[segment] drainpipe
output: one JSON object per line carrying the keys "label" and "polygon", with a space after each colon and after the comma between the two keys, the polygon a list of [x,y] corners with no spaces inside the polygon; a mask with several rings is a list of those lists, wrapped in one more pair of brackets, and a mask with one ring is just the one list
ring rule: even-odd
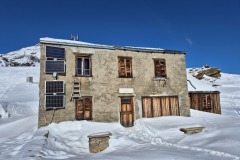
{"label": "drainpipe", "polygon": [[195,85],[194,87],[190,80],[187,80],[195,90],[196,89]]}

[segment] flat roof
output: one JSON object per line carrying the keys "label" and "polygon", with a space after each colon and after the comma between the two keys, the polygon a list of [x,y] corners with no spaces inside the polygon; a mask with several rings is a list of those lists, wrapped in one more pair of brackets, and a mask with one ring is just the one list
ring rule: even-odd
{"label": "flat roof", "polygon": [[69,40],[59,39],[51,38],[45,37],[47,38],[40,38],[40,43],[45,44],[52,44],[59,45],[74,46],[81,47],[94,48],[105,49],[116,50],[120,50],[133,51],[140,52],[157,53],[175,54],[185,54],[187,53],[183,51],[169,50],[164,49],[160,48],[154,48],[142,47],[124,46],[123,46],[105,45],[89,43],[80,41]]}

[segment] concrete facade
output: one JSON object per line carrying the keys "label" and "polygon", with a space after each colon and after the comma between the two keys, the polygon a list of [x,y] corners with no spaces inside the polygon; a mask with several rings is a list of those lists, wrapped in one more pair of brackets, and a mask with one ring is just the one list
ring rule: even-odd
{"label": "concrete facade", "polygon": [[[138,119],[142,117],[142,103],[141,96],[167,96],[165,95],[173,96],[177,95],[179,98],[179,104],[180,116],[190,116],[190,110],[188,102],[188,95],[186,71],[185,57],[185,53],[168,53],[168,51],[161,53],[148,52],[117,49],[99,48],[92,48],[88,46],[78,46],[63,44],[54,44],[41,42],[40,47],[41,51],[40,64],[40,74],[39,93],[40,97],[39,108],[39,119],[38,126],[41,127],[47,125],[52,121],[57,123],[64,121],[75,121],[75,109],[76,105],[74,101],[70,101],[72,89],[72,82],[78,79],[81,83],[81,96],[92,96],[92,121],[107,122],[119,121],[120,113],[120,100],[119,96],[133,96],[134,114],[134,119]],[[45,74],[44,72],[46,56],[46,46],[52,46],[64,48],[66,57],[65,61],[66,65],[66,75],[59,75],[58,80],[65,80],[65,108],[63,109],[55,110],[54,117],[53,116],[53,110],[46,110],[45,105],[45,80],[53,80],[52,74]],[[76,76],[76,54],[87,54],[91,55],[92,67],[92,77],[82,77]],[[123,56],[132,57],[132,62],[133,78],[118,78],[118,56]],[[166,67],[167,77],[166,81],[153,79],[155,78],[154,71],[154,58],[162,58],[166,60]],[[131,88],[128,94],[128,90],[123,88]]]}

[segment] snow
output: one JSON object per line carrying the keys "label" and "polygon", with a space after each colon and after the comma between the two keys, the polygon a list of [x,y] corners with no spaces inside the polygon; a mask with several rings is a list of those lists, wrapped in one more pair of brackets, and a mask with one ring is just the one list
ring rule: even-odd
{"label": "snow", "polygon": [[[222,115],[213,114],[194,110],[191,110],[191,117],[179,117],[173,116],[169,117],[149,118],[144,118],[136,120],[134,126],[129,128],[124,128],[117,122],[113,123],[109,123],[82,121],[72,121],[62,122],[58,124],[53,123],[48,126],[37,129],[38,111],[38,94],[39,64],[35,67],[0,67],[0,114],[4,115],[0,120],[0,159],[20,160],[19,159],[29,160],[48,159],[46,160],[59,159],[67,159],[71,160],[84,159],[110,159],[119,160],[164,159],[201,160],[203,159],[216,160],[222,159],[227,160],[240,160],[240,129],[240,75],[222,73],[222,77],[218,79],[213,79],[206,77],[202,80],[198,80],[188,73],[188,78],[198,90],[219,90],[221,93],[221,99]],[[109,141],[110,145],[107,149],[100,153],[94,154],[89,153],[88,144],[88,136],[100,133],[112,133]],[[180,131],[179,128],[190,127],[201,127],[199,126],[207,127],[200,133],[191,135],[187,135]],[[26,83],[26,77],[31,75],[34,79],[34,83]],[[212,80],[220,86],[212,87]],[[194,88],[189,89],[194,91]]]}
{"label": "snow", "polygon": [[[217,87],[213,87],[212,85],[214,81],[215,83],[213,84],[217,83],[215,81],[218,79],[210,77],[209,77],[205,75],[204,74],[204,79],[200,80],[197,79],[193,76],[194,74],[195,73],[191,74],[188,72],[192,69],[190,68],[191,69],[187,69],[187,78],[190,82],[188,82],[188,90],[191,91],[217,91],[218,89]],[[191,81],[192,85],[190,84]]]}
{"label": "snow", "polygon": [[40,57],[40,47],[37,43],[37,45],[24,48],[21,49],[16,51],[11,52],[4,54],[0,54],[0,67],[4,67],[7,66],[12,65],[13,62],[21,64],[26,63],[31,63],[33,60],[30,58],[38,59],[39,61]]}
{"label": "snow", "polygon": [[[109,45],[105,45],[89,43],[80,41],[69,40],[59,39],[51,38],[48,37],[44,38],[40,38],[40,42],[42,43],[59,44],[69,45],[80,46],[88,46],[100,48],[104,48],[113,49],[118,48],[118,46]],[[125,46],[123,47],[128,48],[135,49],[152,50],[165,50],[161,48],[157,48],[141,47]]]}

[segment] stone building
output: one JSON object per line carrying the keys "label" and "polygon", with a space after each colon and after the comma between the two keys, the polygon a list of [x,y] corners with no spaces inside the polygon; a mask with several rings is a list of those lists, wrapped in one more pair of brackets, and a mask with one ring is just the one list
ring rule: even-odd
{"label": "stone building", "polygon": [[186,71],[185,56],[185,52],[155,48],[127,47],[94,44],[77,41],[46,38],[40,38],[40,45],[41,54],[40,61],[40,75],[39,92],[40,96],[39,109],[39,127],[45,126],[52,122],[56,122],[80,120],[88,120],[102,122],[118,122],[127,127],[133,126],[135,120],[144,117],[177,116],[190,116],[190,110],[188,102],[188,95]]}

